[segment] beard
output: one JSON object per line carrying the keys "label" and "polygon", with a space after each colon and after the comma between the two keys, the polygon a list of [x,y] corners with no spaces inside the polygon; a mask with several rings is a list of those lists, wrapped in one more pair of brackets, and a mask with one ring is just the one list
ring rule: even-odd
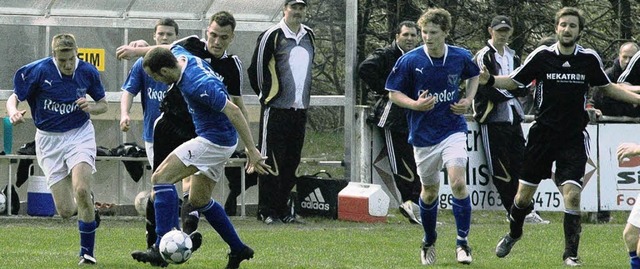
{"label": "beard", "polygon": [[561,46],[566,47],[571,47],[575,45],[578,40],[579,40],[580,36],[576,37],[569,41],[564,41],[563,36],[559,35],[558,34],[557,39],[558,41]]}

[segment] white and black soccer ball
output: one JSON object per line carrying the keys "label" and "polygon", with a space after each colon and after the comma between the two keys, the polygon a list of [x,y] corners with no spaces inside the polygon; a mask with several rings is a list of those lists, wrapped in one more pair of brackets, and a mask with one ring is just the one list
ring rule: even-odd
{"label": "white and black soccer ball", "polygon": [[5,211],[7,207],[7,200],[5,195],[1,192],[0,193],[0,213],[5,212]]}
{"label": "white and black soccer ball", "polygon": [[179,264],[186,262],[190,258],[192,254],[192,247],[193,245],[190,237],[185,233],[179,230],[172,230],[164,235],[161,239],[159,247],[159,251],[164,260],[168,262],[168,263]]}
{"label": "white and black soccer ball", "polygon": [[135,198],[134,203],[135,208],[137,212],[140,216],[145,216],[146,214],[146,209],[148,201],[150,197],[150,191],[145,190],[138,193]]}

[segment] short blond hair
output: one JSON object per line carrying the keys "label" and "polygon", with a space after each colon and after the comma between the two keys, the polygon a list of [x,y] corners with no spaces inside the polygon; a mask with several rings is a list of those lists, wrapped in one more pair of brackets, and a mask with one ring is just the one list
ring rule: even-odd
{"label": "short blond hair", "polygon": [[73,34],[63,33],[65,34],[59,34],[54,36],[52,40],[52,48],[54,52],[60,52],[72,50],[76,50],[77,48],[76,42],[75,38]]}

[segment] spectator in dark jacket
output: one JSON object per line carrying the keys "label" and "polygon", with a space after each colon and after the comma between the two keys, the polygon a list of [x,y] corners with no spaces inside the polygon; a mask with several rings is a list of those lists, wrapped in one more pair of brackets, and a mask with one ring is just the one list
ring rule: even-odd
{"label": "spectator in dark jacket", "polygon": [[[619,101],[603,95],[601,92],[596,90],[593,97],[594,107],[600,111],[601,115],[614,116],[619,116],[640,117],[640,108],[632,104]],[[604,71],[612,82],[616,82],[629,63],[630,60],[639,49],[638,45],[634,42],[627,42],[622,44],[619,50],[619,55],[614,61],[613,65]]]}
{"label": "spectator in dark jacket", "polygon": [[421,185],[416,175],[416,166],[413,154],[413,148],[408,142],[408,127],[404,109],[389,101],[388,93],[385,89],[386,80],[397,59],[405,53],[415,48],[419,42],[418,34],[419,30],[416,24],[410,21],[403,21],[397,27],[394,41],[388,46],[376,50],[361,63],[358,71],[360,77],[371,93],[377,100],[373,108],[373,116],[369,118],[370,123],[378,127],[381,141],[385,141],[388,158],[395,182],[403,202],[400,208],[401,213],[413,223],[420,223],[417,203],[421,189]]}

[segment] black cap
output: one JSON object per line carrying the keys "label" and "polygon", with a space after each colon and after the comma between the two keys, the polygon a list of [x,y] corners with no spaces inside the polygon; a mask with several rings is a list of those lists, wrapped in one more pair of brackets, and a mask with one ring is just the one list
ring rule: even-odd
{"label": "black cap", "polygon": [[285,0],[284,2],[284,6],[296,4],[301,4],[306,6],[307,5],[305,1],[303,0]]}
{"label": "black cap", "polygon": [[512,23],[510,18],[506,16],[500,15],[498,15],[493,18],[491,22],[491,28],[495,30],[502,29],[500,28],[505,28],[512,29]]}

